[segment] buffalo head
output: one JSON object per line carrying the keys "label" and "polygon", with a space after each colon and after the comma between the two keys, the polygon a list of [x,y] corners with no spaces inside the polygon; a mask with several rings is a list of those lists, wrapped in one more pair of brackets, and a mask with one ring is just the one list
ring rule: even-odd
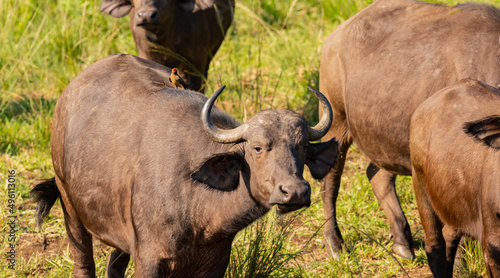
{"label": "buffalo head", "polygon": [[136,45],[139,57],[151,60],[171,68],[178,68],[183,79],[187,81],[191,89],[196,90],[203,89],[203,83],[206,78],[210,61],[217,51],[223,40],[226,32],[232,22],[234,10],[234,0],[101,0],[101,12],[117,17],[122,17],[130,13],[130,26]]}
{"label": "buffalo head", "polygon": [[317,179],[323,178],[332,166],[337,154],[337,143],[335,139],[322,143],[310,143],[320,139],[328,130],[332,120],[331,105],[321,93],[313,89],[309,88],[319,99],[325,112],[319,123],[315,127],[310,127],[302,116],[290,110],[267,110],[259,112],[242,125],[230,130],[218,128],[210,119],[211,110],[214,102],[225,87],[222,87],[208,99],[202,111],[202,121],[205,131],[212,140],[216,142],[234,145],[228,153],[218,154],[210,158],[192,175],[195,179],[218,189],[228,191],[234,190],[239,185],[240,173],[253,198],[264,207],[268,209],[273,205],[278,205],[278,212],[283,213],[295,210],[310,205],[310,197],[311,191],[309,183],[303,177],[304,164],[307,164],[313,177]]}

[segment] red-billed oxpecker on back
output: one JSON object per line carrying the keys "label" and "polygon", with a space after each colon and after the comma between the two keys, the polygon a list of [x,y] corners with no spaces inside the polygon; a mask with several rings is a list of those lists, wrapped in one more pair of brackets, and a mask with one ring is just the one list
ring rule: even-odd
{"label": "red-billed oxpecker on back", "polygon": [[488,277],[500,277],[500,90],[471,79],[464,79],[456,84],[441,90],[421,104],[412,116],[410,132],[410,147],[413,172],[413,184],[419,212],[425,232],[425,247],[430,267],[435,277],[452,277],[454,260],[458,245],[462,236],[468,236],[479,240],[483,251]]}
{"label": "red-billed oxpecker on back", "polygon": [[100,8],[102,12],[118,18],[125,16],[130,13],[130,28],[135,41],[139,57],[151,60],[171,68],[178,68],[180,75],[188,83],[191,89],[203,91],[210,63],[220,46],[233,19],[235,5],[234,0],[102,0]]}
{"label": "red-billed oxpecker on back", "polygon": [[173,68],[170,75],[169,80],[173,85],[174,83],[175,88],[188,89],[189,89],[189,87],[188,85],[180,76],[177,69],[175,68]]}
{"label": "red-billed oxpecker on back", "polygon": [[[303,177],[304,166],[308,165],[313,178],[320,179],[330,170],[336,150],[334,139],[321,143],[310,142],[320,139],[328,130],[331,123],[331,113],[325,113],[317,125],[310,127],[302,116],[290,110],[267,110],[259,112],[242,124],[212,106],[224,87],[208,98],[194,91],[170,88],[168,80],[171,71],[159,64],[130,55],[113,55],[99,61],[85,70],[70,83],[58,100],[54,113],[52,132],[52,155],[55,177],[36,186],[31,192],[38,204],[38,219],[42,220],[59,194],[63,205],[66,227],[74,262],[74,276],[79,277],[95,277],[92,244],[93,237],[115,248],[108,261],[108,277],[122,277],[130,258],[135,261],[135,277],[223,277],[230,257],[231,244],[236,233],[263,215],[275,205],[281,214],[309,206],[311,190],[309,184]],[[330,105],[322,94],[310,87],[326,111],[331,111]]]}
{"label": "red-billed oxpecker on back", "polygon": [[322,51],[320,70],[320,89],[330,101],[334,115],[332,125],[325,139],[336,137],[339,142],[339,154],[333,170],[323,179],[322,186],[326,222],[325,227],[324,243],[335,258],[339,256],[343,242],[339,227],[336,222],[335,207],[347,152],[353,142],[371,161],[366,172],[375,194],[390,223],[390,236],[394,240],[393,251],[404,258],[413,258],[413,244],[410,227],[402,210],[395,189],[396,175],[411,175],[411,165],[409,147],[409,128],[411,116],[420,103],[439,90],[464,78],[473,78],[495,86],[500,83],[500,11],[494,7],[481,4],[465,4],[451,7],[410,0],[378,0],[339,26],[325,41]]}

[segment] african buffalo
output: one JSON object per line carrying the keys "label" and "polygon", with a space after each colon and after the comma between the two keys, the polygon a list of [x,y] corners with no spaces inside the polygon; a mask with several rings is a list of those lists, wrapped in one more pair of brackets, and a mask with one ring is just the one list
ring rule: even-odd
{"label": "african buffalo", "polygon": [[460,239],[464,235],[480,240],[485,258],[487,272],[489,277],[500,277],[500,101],[500,90],[471,79],[464,79],[456,84],[441,90],[421,104],[413,114],[410,127],[410,148],[413,176],[413,183],[419,212],[425,232],[425,247],[430,267],[435,277],[452,277],[454,259]]}
{"label": "african buffalo", "polygon": [[410,228],[399,203],[395,190],[395,175],[411,175],[411,165],[409,147],[409,128],[411,116],[420,103],[439,90],[464,78],[474,78],[495,86],[500,83],[500,11],[491,6],[479,4],[466,4],[450,7],[409,0],[378,0],[341,25],[326,39],[322,50],[320,70],[320,89],[331,102],[333,113],[332,127],[324,139],[336,137],[339,142],[339,154],[334,167],[322,182],[322,188],[326,220],[324,243],[328,246],[333,256],[337,257],[343,243],[342,237],[336,221],[336,202],[348,148],[354,142],[371,161],[366,172],[373,190],[389,220],[394,241],[393,249],[395,253],[406,258],[413,257],[413,243]]}
{"label": "african buffalo", "polygon": [[146,58],[171,68],[178,68],[183,79],[187,81],[193,90],[203,90],[209,67],[210,62],[220,46],[233,19],[235,5],[234,0],[102,0],[100,10],[117,18],[125,16],[130,13],[130,28],[135,41],[139,57]]}
{"label": "african buffalo", "polygon": [[[321,179],[332,166],[326,158],[335,155],[337,142],[333,139],[323,143],[308,143],[323,137],[331,123],[331,113],[326,113],[315,127],[309,127],[304,118],[290,110],[268,110],[259,112],[242,125],[228,115],[212,107],[223,87],[208,99],[195,91],[169,88],[164,85],[170,73],[168,69],[151,61],[129,55],[114,55],[103,59],[90,66],[72,81],[62,94],[55,107],[52,130],[52,155],[55,177],[36,186],[31,192],[38,203],[38,218],[40,223],[60,193],[67,231],[74,260],[74,273],[76,277],[95,277],[92,244],[93,237],[115,248],[108,262],[108,277],[122,277],[130,257],[135,261],[135,277],[223,277],[229,259],[232,241],[236,233],[277,205],[278,212],[285,213],[310,205],[310,184],[302,177],[305,163],[315,179]],[[327,110],[331,111],[328,102],[321,93],[310,88]]]}

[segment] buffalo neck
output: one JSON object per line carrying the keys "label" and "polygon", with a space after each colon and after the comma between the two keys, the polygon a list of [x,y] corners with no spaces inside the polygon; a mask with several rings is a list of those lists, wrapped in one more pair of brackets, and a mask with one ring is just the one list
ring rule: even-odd
{"label": "buffalo neck", "polygon": [[[234,191],[222,191],[210,188],[207,185],[195,182],[196,193],[193,194],[193,207],[197,208],[191,212],[192,218],[201,222],[195,226],[201,227],[199,236],[201,236],[207,243],[224,239],[230,237],[232,238],[236,233],[264,215],[269,209],[264,207],[257,202],[252,196],[249,189],[250,185],[250,171],[246,165],[244,170],[240,172],[239,185]],[[224,145],[225,151],[232,151],[235,149],[229,145]]]}

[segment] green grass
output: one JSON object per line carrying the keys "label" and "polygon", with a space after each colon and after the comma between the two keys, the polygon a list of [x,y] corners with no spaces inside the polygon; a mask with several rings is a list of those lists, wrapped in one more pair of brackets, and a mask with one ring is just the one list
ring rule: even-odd
{"label": "green grass", "polygon": [[[3,254],[0,263],[0,277],[69,277],[72,270],[72,260],[68,247],[60,204],[57,202],[44,226],[44,234],[52,241],[48,250],[42,251],[42,236],[34,222],[34,205],[29,202],[29,190],[39,179],[53,176],[50,151],[51,117],[57,99],[67,84],[85,68],[99,59],[114,53],[137,53],[128,26],[128,17],[117,19],[99,13],[99,0],[0,0],[0,136],[0,180],[6,181],[9,169],[16,169],[16,213],[18,222],[17,263],[15,271],[9,270]],[[398,178],[397,192],[411,227],[417,247],[415,261],[402,260],[391,255],[392,242],[388,241],[389,226],[364,173],[368,162],[356,148],[352,146],[348,159],[338,202],[338,218],[348,250],[337,261],[329,258],[321,243],[324,221],[319,183],[307,176],[313,187],[311,207],[290,215],[279,217],[272,213],[238,234],[235,240],[227,277],[408,277],[428,277],[430,273],[426,265],[427,260],[423,248],[423,232],[416,207],[409,177]],[[307,90],[306,85],[318,87],[319,60],[323,41],[338,25],[369,4],[372,0],[241,0],[237,0],[235,21],[229,30],[225,40],[211,64],[206,92],[210,94],[223,83],[228,86],[217,105],[241,121],[261,110],[288,108],[302,113],[310,123],[317,121],[317,101]],[[461,257],[463,267],[456,271],[456,277],[477,277],[486,276],[479,243],[466,241]],[[8,201],[6,182],[0,192],[0,224],[1,234],[0,253],[4,254],[8,251],[7,233],[8,212],[5,208]],[[110,249],[96,242],[97,275],[104,276],[107,255]],[[431,2],[457,4],[456,0]],[[482,2],[500,5],[500,0]],[[133,276],[133,266],[128,268],[128,274]]]}
{"label": "green grass", "polygon": [[278,217],[276,211],[272,210],[265,218],[239,233],[233,244],[230,263],[226,273],[226,278],[276,277],[297,277],[302,276],[302,270],[297,260],[301,257],[302,253],[306,252],[309,240],[304,247],[297,250],[290,248],[290,240],[294,231],[293,222],[298,219],[298,213],[296,212],[284,217]]}

